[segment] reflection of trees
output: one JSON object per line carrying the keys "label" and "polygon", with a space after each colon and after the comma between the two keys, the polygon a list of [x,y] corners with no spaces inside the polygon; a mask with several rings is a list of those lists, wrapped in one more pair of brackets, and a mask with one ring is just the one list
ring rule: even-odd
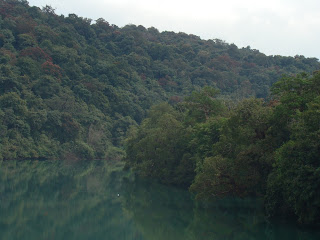
{"label": "reflection of trees", "polygon": [[133,182],[128,182],[125,186],[124,209],[132,219],[141,233],[144,239],[153,240],[200,240],[204,239],[225,240],[238,240],[257,239],[261,240],[288,239],[316,239],[319,237],[298,229],[294,229],[293,225],[285,225],[282,223],[276,223],[272,224],[266,222],[263,211],[261,208],[262,204],[253,199],[224,199],[209,203],[194,202],[188,192],[174,188],[171,188],[145,180],[140,180]]}
{"label": "reflection of trees", "polygon": [[189,225],[188,230],[190,234],[190,239],[265,239],[265,235],[264,230],[266,226],[265,224],[263,212],[255,200],[250,201],[246,200],[225,199],[223,200],[218,200],[206,207],[198,206],[194,208],[194,215],[192,224]]}
{"label": "reflection of trees", "polygon": [[131,215],[145,239],[155,240],[158,239],[186,239],[190,240],[203,239],[259,239],[264,236],[263,228],[263,212],[257,206],[255,201],[250,202],[245,205],[242,201],[238,203],[233,200],[227,202],[219,202],[209,207],[203,207],[195,205],[188,192],[173,188],[169,188],[161,185],[144,181],[137,183],[127,184],[125,200],[125,208]]}
{"label": "reflection of trees", "polygon": [[155,240],[167,240],[188,239],[185,230],[192,220],[192,211],[193,203],[187,191],[169,187],[159,184],[142,180],[138,180],[134,182],[128,182],[126,186],[124,206],[125,210],[131,215],[139,230],[142,234],[144,238],[142,239]]}
{"label": "reflection of trees", "polygon": [[3,162],[0,167],[0,239],[100,239],[105,237],[109,239],[130,239],[133,231],[130,227],[128,219],[121,210],[121,198],[118,198],[116,192],[120,191],[122,182],[120,177],[126,173],[118,170],[123,166],[116,164],[107,165],[103,162],[72,163],[56,161],[52,162],[25,161],[23,162]]}
{"label": "reflection of trees", "polygon": [[257,239],[261,240],[286,239],[319,239],[319,235],[297,229],[292,229],[292,225],[285,226],[281,223],[265,225],[262,212],[254,200],[236,200],[232,199],[220,201],[213,203],[195,203],[187,191],[169,187],[146,180],[133,179],[131,174],[121,171],[123,165],[116,163],[108,163],[101,161],[82,162],[66,161],[16,161],[0,162],[0,239],[27,239],[78,239],[166,240],[239,239]]}

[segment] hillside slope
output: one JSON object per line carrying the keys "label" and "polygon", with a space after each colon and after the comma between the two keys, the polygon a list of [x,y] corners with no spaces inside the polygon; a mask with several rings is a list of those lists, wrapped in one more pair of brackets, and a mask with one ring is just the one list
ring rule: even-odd
{"label": "hillside slope", "polygon": [[240,49],[236,46],[218,39],[205,41],[196,36],[182,33],[160,32],[154,28],[146,28],[142,26],[128,25],[122,28],[110,24],[102,18],[93,22],[89,19],[72,14],[68,16],[58,16],[51,7],[47,6],[42,9],[29,6],[26,0],[0,0],[0,159],[51,158],[113,158],[121,153],[122,142],[129,127],[140,123],[146,115],[146,111],[154,104],[166,101],[173,103],[178,102],[194,90],[208,85],[220,89],[223,97],[237,100],[252,96],[260,98],[268,97],[270,86],[284,74],[295,74],[301,72],[312,72],[320,68],[317,58],[271,56],[267,56],[249,47]]}

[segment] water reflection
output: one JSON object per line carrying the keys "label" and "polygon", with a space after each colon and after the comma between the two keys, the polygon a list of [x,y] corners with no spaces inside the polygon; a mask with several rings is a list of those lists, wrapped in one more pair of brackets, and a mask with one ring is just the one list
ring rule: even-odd
{"label": "water reflection", "polygon": [[225,200],[207,206],[194,202],[190,194],[186,191],[135,178],[128,172],[121,171],[123,164],[98,161],[84,162],[52,161],[22,161],[20,162],[2,162],[0,166],[0,239],[87,239],[130,240],[181,240],[214,239],[218,240],[229,239],[320,239],[319,233],[299,230],[292,225],[266,223],[260,205],[254,200],[237,200],[233,199]]}

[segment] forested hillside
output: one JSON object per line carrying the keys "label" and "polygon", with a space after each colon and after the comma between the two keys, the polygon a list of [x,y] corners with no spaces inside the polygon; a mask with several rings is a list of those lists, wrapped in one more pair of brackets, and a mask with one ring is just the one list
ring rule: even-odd
{"label": "forested hillside", "polygon": [[240,49],[236,46],[218,39],[212,40],[201,40],[198,36],[169,32],[160,32],[154,28],[131,25],[120,28],[101,18],[94,21],[72,14],[68,16],[58,16],[50,6],[42,8],[30,7],[26,0],[0,0],[0,159],[51,158],[69,158],[104,159],[113,158],[122,154],[123,141],[130,126],[140,124],[148,109],[154,104],[166,101],[175,104],[181,101],[193,91],[209,86],[219,89],[223,99],[236,102],[244,98],[251,97],[265,98],[269,96],[269,87],[284,74],[295,74],[301,72],[312,72],[320,68],[318,59],[299,56],[291,57],[267,56],[249,47]]}
{"label": "forested hillside", "polygon": [[226,196],[263,198],[265,202],[265,209],[268,216],[285,216],[303,223],[319,227],[320,221],[320,163],[319,158],[320,148],[320,73],[315,71],[314,75],[301,74],[294,77],[284,77],[272,86],[272,101],[265,101],[257,98],[245,99],[236,104],[230,105],[218,98],[217,91],[209,87],[205,87],[200,91],[194,92],[182,102],[173,107],[166,103],[158,105],[152,107],[148,116],[138,128],[132,127],[126,145],[127,154],[126,159],[127,166],[132,168],[140,175],[157,179],[162,183],[187,187],[196,194],[197,198],[210,200]]}

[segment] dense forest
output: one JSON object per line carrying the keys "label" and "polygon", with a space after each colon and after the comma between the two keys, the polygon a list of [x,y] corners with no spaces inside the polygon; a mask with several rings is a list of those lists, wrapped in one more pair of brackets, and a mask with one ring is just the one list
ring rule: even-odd
{"label": "dense forest", "polygon": [[271,101],[267,101],[255,98],[245,99],[235,105],[226,104],[223,100],[217,98],[217,90],[206,86],[199,92],[194,92],[182,102],[173,107],[166,103],[160,104],[152,107],[148,116],[139,127],[132,127],[127,142],[127,166],[132,167],[141,175],[158,179],[163,183],[189,187],[199,199],[213,199],[217,197],[233,196],[240,197],[264,197],[266,210],[269,217],[281,215],[290,216],[305,224],[320,224],[320,164],[319,160],[320,146],[320,73],[315,71],[314,75],[300,74],[294,77],[285,77],[273,85],[272,89],[273,97]]}
{"label": "dense forest", "polygon": [[320,124],[319,105],[319,62],[316,58],[272,56],[268,56],[250,47],[242,48],[219,39],[203,40],[199,37],[183,33],[161,32],[152,27],[147,29],[143,26],[127,25],[121,28],[101,18],[94,21],[72,14],[67,16],[57,15],[52,7],[31,7],[26,0],[0,0],[0,160],[21,159],[119,159],[125,156],[126,164],[142,175],[157,178],[162,182],[190,188],[200,198],[213,198],[217,196],[263,196],[266,200],[266,209],[269,216],[284,215],[294,216],[302,223],[311,224],[320,223],[319,128]]}
{"label": "dense forest", "polygon": [[122,154],[123,141],[130,126],[140,124],[148,109],[154,104],[167,101],[173,104],[181,101],[193,91],[198,90],[205,86],[211,86],[220,90],[223,98],[235,102],[248,97],[256,97],[260,98],[269,96],[269,87],[284,74],[295,74],[301,72],[312,72],[320,67],[317,59],[300,56],[291,57],[267,56],[249,47],[240,49],[233,44],[228,44],[219,39],[205,41],[196,36],[182,33],[164,32],[160,33],[157,29],[131,25],[120,28],[102,19],[92,20],[72,14],[58,16],[52,7],[48,6],[42,8],[30,7],[26,0],[0,0],[0,150],[0,159],[51,158],[73,158],[102,159],[113,158]]}

